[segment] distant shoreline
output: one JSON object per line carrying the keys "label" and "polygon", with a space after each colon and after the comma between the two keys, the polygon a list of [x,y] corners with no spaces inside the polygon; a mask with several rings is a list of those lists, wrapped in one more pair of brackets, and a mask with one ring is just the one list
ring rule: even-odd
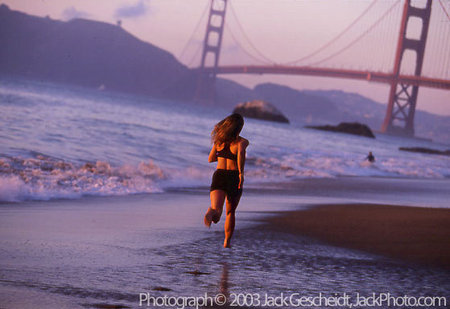
{"label": "distant shoreline", "polygon": [[304,210],[280,212],[278,216],[268,218],[264,220],[271,229],[314,238],[335,245],[360,250],[417,263],[441,267],[450,270],[450,248],[447,243],[450,238],[450,209],[443,209],[373,204],[336,204],[332,205],[321,205]]}

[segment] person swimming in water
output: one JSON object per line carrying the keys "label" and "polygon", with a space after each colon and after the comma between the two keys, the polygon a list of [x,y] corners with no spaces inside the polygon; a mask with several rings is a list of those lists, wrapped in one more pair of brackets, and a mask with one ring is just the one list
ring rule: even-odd
{"label": "person swimming in water", "polygon": [[367,157],[366,156],[366,160],[368,160],[370,162],[375,162],[375,158],[371,151],[370,151]]}
{"label": "person swimming in water", "polygon": [[222,214],[223,206],[226,197],[225,239],[223,246],[228,249],[231,245],[231,238],[233,234],[235,225],[235,212],[241,198],[244,179],[244,172],[246,149],[249,145],[249,141],[239,135],[244,125],[244,119],[240,114],[234,113],[216,124],[211,133],[211,138],[213,145],[209,155],[208,161],[211,163],[217,161],[217,168],[213,175],[210,189],[211,207],[209,207],[204,217],[204,224],[210,228],[211,222],[218,223]]}

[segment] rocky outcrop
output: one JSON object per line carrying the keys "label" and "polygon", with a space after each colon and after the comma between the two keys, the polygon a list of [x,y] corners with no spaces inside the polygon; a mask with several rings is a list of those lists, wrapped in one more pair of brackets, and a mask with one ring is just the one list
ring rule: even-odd
{"label": "rocky outcrop", "polygon": [[258,119],[263,120],[279,122],[285,123],[289,123],[289,121],[276,107],[269,103],[261,100],[255,100],[248,102],[240,103],[234,108],[233,113],[238,113],[245,117]]}
{"label": "rocky outcrop", "polygon": [[450,156],[450,150],[441,151],[439,150],[421,147],[399,147],[399,150],[404,151],[414,152],[430,154],[445,155]]}
{"label": "rocky outcrop", "polygon": [[372,138],[376,138],[370,128],[366,125],[358,123],[347,123],[343,122],[336,126],[327,125],[323,126],[304,126],[307,128],[317,129],[320,130],[336,132],[351,134],[368,137]]}

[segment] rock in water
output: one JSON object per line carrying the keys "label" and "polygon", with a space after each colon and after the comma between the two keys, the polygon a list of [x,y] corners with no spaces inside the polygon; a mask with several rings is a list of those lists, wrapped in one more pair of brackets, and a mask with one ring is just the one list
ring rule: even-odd
{"label": "rock in water", "polygon": [[355,122],[356,123],[347,123],[343,122],[336,126],[327,125],[323,126],[306,126],[307,128],[311,128],[320,130],[336,132],[351,134],[363,136],[372,138],[376,138],[370,128],[366,125]]}
{"label": "rock in water", "polygon": [[289,121],[276,107],[269,103],[261,100],[255,100],[248,102],[240,103],[234,108],[233,113],[238,113],[245,117],[258,119],[285,123],[289,123]]}
{"label": "rock in water", "polygon": [[399,150],[403,151],[407,151],[414,152],[430,154],[445,155],[450,156],[450,149],[444,151],[433,149],[421,147],[399,147]]}

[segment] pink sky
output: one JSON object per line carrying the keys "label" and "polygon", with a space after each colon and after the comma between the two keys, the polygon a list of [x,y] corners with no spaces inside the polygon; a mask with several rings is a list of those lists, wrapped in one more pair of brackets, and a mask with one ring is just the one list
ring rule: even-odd
{"label": "pink sky", "polygon": [[[226,15],[227,27],[225,31],[221,59],[221,64],[257,64],[242,51],[242,44],[252,55],[256,55],[246,39],[246,34],[253,45],[266,57],[277,63],[288,62],[308,54],[336,36],[371,4],[373,0],[228,0],[234,10],[229,7]],[[2,0],[12,9],[39,16],[49,16],[54,19],[68,20],[75,17],[81,17],[115,24],[120,18],[123,28],[135,36],[169,51],[182,62],[188,65],[195,66],[199,64],[198,48],[203,38],[206,25],[205,17],[201,20],[202,14],[209,4],[208,0],[11,0]],[[402,4],[401,2],[380,25],[379,31],[366,36],[358,45],[323,65],[341,68],[372,70],[386,70],[392,66]],[[222,77],[232,79],[247,86],[253,86],[259,83],[270,82],[284,84],[297,89],[338,89],[350,92],[356,92],[382,103],[387,103],[388,85],[340,79],[294,76],[266,75],[227,75]],[[443,48],[450,53],[450,38],[441,34],[450,33],[450,24],[434,0],[433,12],[423,71],[423,75],[450,79],[449,65],[438,58],[442,51],[432,49]],[[422,88],[419,91],[418,109],[442,115],[450,115],[450,91]],[[381,0],[376,3],[368,15],[357,24],[354,30],[345,35],[337,46],[343,46],[369,26],[391,6],[395,4],[396,0]],[[450,1],[443,1],[449,13]],[[245,31],[245,36],[242,32],[237,20]],[[434,32],[439,26],[442,32]],[[189,41],[196,28],[193,40]],[[388,42],[382,46],[382,42]]]}

